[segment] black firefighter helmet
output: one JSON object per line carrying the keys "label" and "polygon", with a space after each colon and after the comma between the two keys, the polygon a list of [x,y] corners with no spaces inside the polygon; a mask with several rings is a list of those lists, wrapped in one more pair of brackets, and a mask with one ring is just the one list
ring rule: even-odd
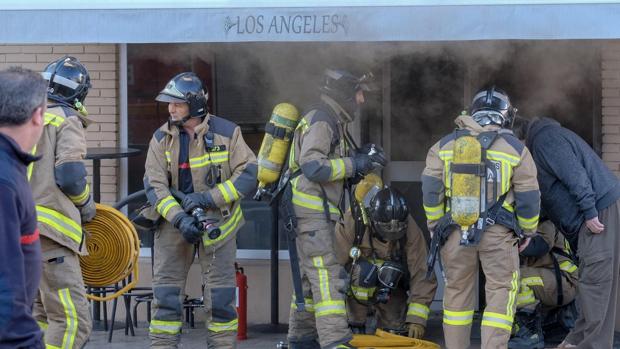
{"label": "black firefighter helmet", "polygon": [[386,241],[391,241],[400,239],[406,234],[409,212],[407,203],[403,195],[396,190],[389,187],[386,187],[375,194],[371,200],[369,209],[370,219],[373,227],[373,231],[381,238]]}
{"label": "black firefighter helmet", "polygon": [[205,90],[201,81],[195,73],[191,72],[185,72],[177,75],[168,82],[163,90],[161,90],[156,98],[157,101],[171,103],[187,103],[189,107],[189,117],[204,117],[207,113],[207,109],[208,91]]}
{"label": "black firefighter helmet", "polygon": [[88,93],[91,86],[89,73],[85,67],[81,64],[77,58],[70,56],[66,56],[48,64],[42,73],[43,78],[48,81],[48,98],[54,101],[78,110],[82,108],[82,104]]}
{"label": "black firefighter helmet", "polygon": [[511,103],[509,98],[505,91],[492,85],[491,87],[482,89],[476,93],[472,100],[470,110],[470,114],[475,121],[482,126],[493,124],[506,128],[512,128],[513,123],[517,110]]}
{"label": "black firefighter helmet", "polygon": [[357,76],[345,70],[337,69],[326,69],[323,76],[323,80],[320,87],[320,91],[333,99],[341,105],[353,118],[353,114],[357,108],[356,95],[358,91],[372,92],[379,89],[374,82],[374,77],[372,73],[368,73],[361,76]]}

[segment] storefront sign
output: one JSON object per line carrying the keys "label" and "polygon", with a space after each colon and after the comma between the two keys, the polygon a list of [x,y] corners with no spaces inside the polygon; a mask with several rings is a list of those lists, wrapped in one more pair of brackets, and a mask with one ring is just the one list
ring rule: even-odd
{"label": "storefront sign", "polygon": [[266,34],[270,35],[279,34],[288,35],[301,34],[305,35],[310,34],[347,34],[349,28],[346,14],[333,13],[320,15],[314,14],[276,15],[265,15],[261,14],[242,16],[226,16],[224,23],[224,28],[226,36],[231,35]]}

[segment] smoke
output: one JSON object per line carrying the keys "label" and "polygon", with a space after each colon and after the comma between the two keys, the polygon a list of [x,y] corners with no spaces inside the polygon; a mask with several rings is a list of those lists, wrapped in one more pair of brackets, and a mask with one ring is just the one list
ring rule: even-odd
{"label": "smoke", "polygon": [[[261,123],[267,120],[274,105],[284,101],[293,103],[301,110],[315,103],[323,70],[327,67],[346,69],[358,74],[372,70],[380,84],[389,67],[390,110],[393,130],[405,130],[409,132],[393,132],[392,144],[414,143],[414,151],[395,155],[398,160],[422,160],[426,151],[417,151],[429,146],[454,126],[452,121],[461,111],[467,109],[470,99],[479,88],[493,84],[506,90],[514,104],[525,117],[545,115],[553,117],[576,128],[579,133],[591,139],[591,122],[583,123],[583,117],[591,119],[600,86],[600,60],[598,43],[593,41],[506,41],[441,42],[437,43],[400,42],[336,43],[329,42],[176,44],[172,45],[130,45],[130,59],[156,61],[168,68],[150,73],[164,75],[157,79],[158,89],[173,75],[174,69],[193,69],[196,61],[206,62],[212,69],[207,78],[215,88],[211,93],[218,113],[239,123],[248,122]],[[381,126],[383,93],[368,96],[369,103],[365,109],[368,125]]]}

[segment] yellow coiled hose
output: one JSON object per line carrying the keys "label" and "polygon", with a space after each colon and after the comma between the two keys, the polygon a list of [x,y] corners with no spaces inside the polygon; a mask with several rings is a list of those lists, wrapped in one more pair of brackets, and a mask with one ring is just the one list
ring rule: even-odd
{"label": "yellow coiled hose", "polygon": [[116,298],[136,286],[138,279],[138,262],[140,243],[137,233],[133,225],[124,214],[110,206],[100,204],[96,204],[97,213],[93,221],[85,224],[84,228],[88,233],[86,243],[87,250],[89,255],[80,257],[80,262],[84,283],[90,287],[104,287],[114,285],[132,275],[132,281],[112,294],[103,297],[92,294],[86,295],[90,300],[105,301]]}
{"label": "yellow coiled hose", "polygon": [[440,349],[440,346],[432,342],[424,340],[411,338],[393,334],[377,329],[375,335],[370,335],[354,334],[353,338],[350,342],[351,345],[359,349],[390,349],[394,348],[401,349]]}

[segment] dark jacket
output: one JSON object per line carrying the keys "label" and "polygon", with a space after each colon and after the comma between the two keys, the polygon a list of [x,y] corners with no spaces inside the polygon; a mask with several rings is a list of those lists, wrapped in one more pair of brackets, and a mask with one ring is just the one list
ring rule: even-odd
{"label": "dark jacket", "polygon": [[35,207],[30,187],[27,181],[27,165],[37,158],[21,151],[19,146],[10,138],[0,133],[0,162],[2,169],[0,173],[0,348],[43,348],[43,335],[31,313],[32,306],[36,295],[41,274],[41,254]]}
{"label": "dark jacket", "polygon": [[552,119],[542,118],[532,121],[528,128],[526,143],[532,154],[538,170],[538,181],[540,186],[542,207],[552,221],[568,236],[569,240],[573,240],[585,220],[597,217],[600,211],[608,207],[620,197],[620,188],[617,177],[610,171],[600,158],[584,140]]}

